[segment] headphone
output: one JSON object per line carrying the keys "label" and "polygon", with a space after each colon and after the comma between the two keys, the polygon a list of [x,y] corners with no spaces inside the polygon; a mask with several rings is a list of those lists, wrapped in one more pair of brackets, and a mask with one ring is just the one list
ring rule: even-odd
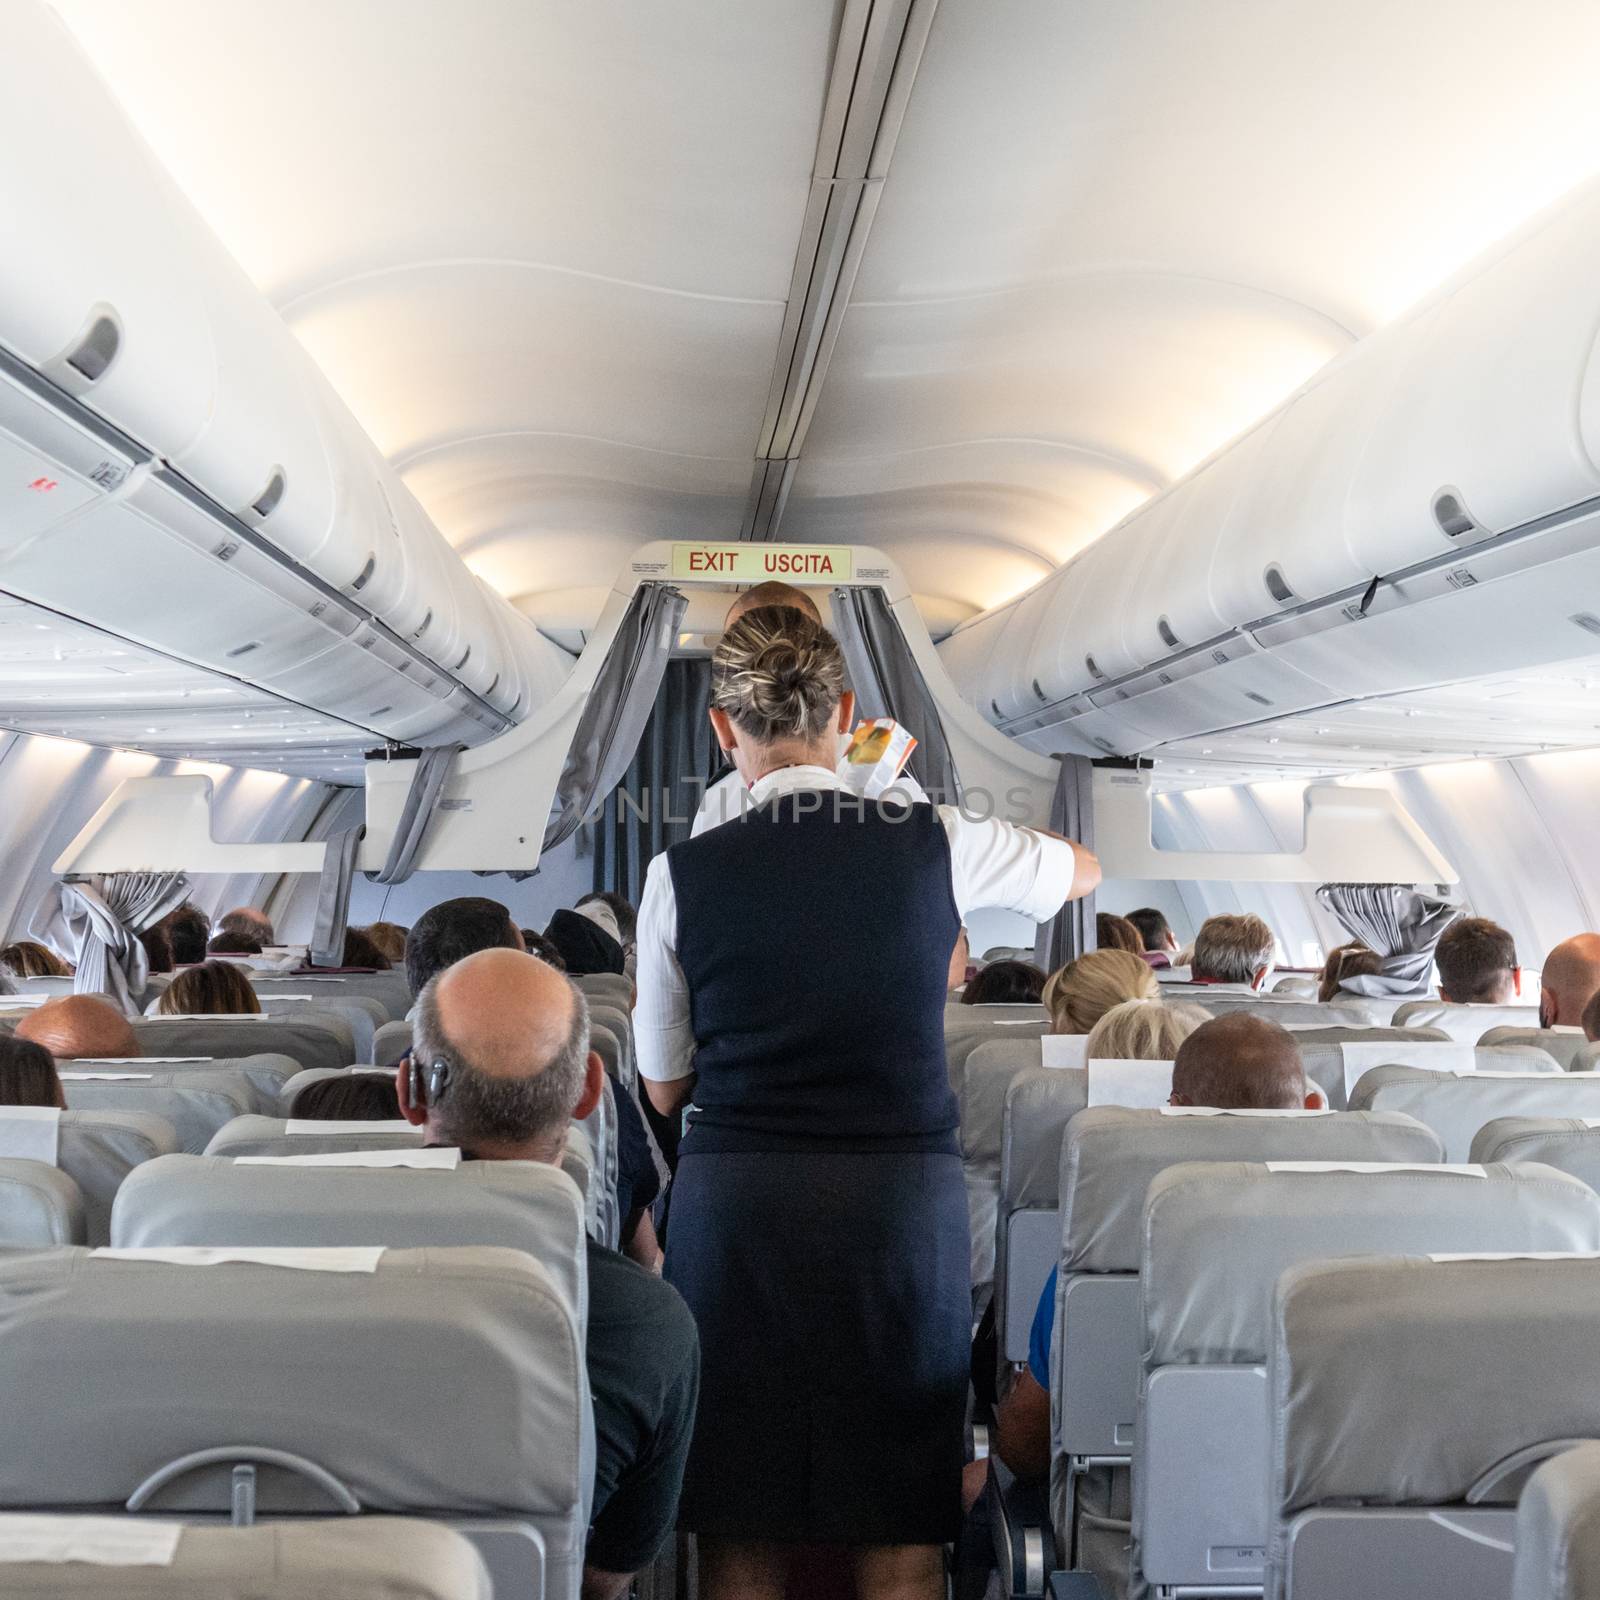
{"label": "headphone", "polygon": [[420,1061],[414,1055],[410,1058],[408,1070],[408,1094],[411,1105],[421,1108],[435,1104],[449,1087],[451,1076],[449,1065],[441,1060],[433,1060],[426,1069],[426,1085],[424,1081],[424,1069]]}

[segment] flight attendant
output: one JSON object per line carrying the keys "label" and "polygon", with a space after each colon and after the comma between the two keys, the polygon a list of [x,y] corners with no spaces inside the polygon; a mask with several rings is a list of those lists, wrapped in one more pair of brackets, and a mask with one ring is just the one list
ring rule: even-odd
{"label": "flight attendant", "polygon": [[714,655],[711,722],[752,797],[748,814],[673,847],[650,864],[638,923],[638,1063],[652,1101],[664,1114],[694,1102],[677,1173],[665,1271],[697,1316],[704,1359],[701,1398],[679,1521],[698,1536],[704,1600],[779,1600],[797,1546],[850,1545],[862,1600],[935,1600],[944,1594],[941,1546],[958,1531],[970,1314],[967,1209],[942,1035],[948,964],[966,913],[990,905],[1044,919],[1099,880],[1094,857],[1065,839],[932,805],[861,802],[841,789],[835,766],[854,711],[837,642],[817,621],[790,607],[751,610],[728,629]]}

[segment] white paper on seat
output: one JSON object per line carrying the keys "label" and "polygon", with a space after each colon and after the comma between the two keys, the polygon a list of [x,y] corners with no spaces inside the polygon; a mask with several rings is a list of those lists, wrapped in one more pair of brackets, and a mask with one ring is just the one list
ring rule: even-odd
{"label": "white paper on seat", "polygon": [[1231,1116],[1257,1118],[1280,1118],[1319,1117],[1333,1114],[1330,1108],[1310,1109],[1286,1109],[1222,1108],[1164,1105],[1158,1108],[1164,1116]]}
{"label": "white paper on seat", "polygon": [[1600,1118],[1584,1118],[1579,1119],[1584,1127],[1588,1129],[1600,1128]]}
{"label": "white paper on seat", "polygon": [[311,994],[287,993],[271,990],[268,994],[268,998],[273,1001],[287,1001],[308,1002],[312,1001],[317,997]]}
{"label": "white paper on seat", "polygon": [[1552,1079],[1567,1077],[1577,1077],[1581,1082],[1583,1074],[1571,1074],[1563,1073],[1558,1070],[1542,1071],[1488,1071],[1456,1070],[1452,1069],[1452,1075],[1459,1077],[1469,1077],[1496,1080],[1548,1081]]}
{"label": "white paper on seat", "polygon": [[1364,1072],[1385,1065],[1403,1065],[1421,1069],[1468,1075],[1474,1075],[1475,1047],[1469,1044],[1441,1041],[1363,1042],[1340,1044],[1347,1098]]}
{"label": "white paper on seat", "polygon": [[148,1081],[155,1075],[147,1072],[116,1072],[63,1070],[57,1073],[61,1081]]}
{"label": "white paper on seat", "polygon": [[79,1563],[108,1566],[142,1566],[163,1567],[172,1565],[183,1529],[182,1524],[153,1522],[128,1517],[38,1516],[17,1514],[0,1516],[0,1563]]}
{"label": "white paper on seat", "polygon": [[35,1008],[45,1004],[52,999],[61,997],[48,994],[16,994],[0,996],[0,1010],[9,1009]]}
{"label": "white paper on seat", "polygon": [[1600,1260],[1600,1252],[1503,1252],[1499,1253],[1444,1253],[1430,1254],[1427,1258],[1430,1262],[1441,1263],[1468,1261],[1545,1260]]}
{"label": "white paper on seat", "polygon": [[1040,1039],[1042,1065],[1048,1068],[1082,1068],[1086,1063],[1087,1035],[1046,1034]]}
{"label": "white paper on seat", "polygon": [[162,1014],[146,1019],[164,1022],[209,1020],[255,1022],[263,1022],[271,1020],[265,1013],[242,1013],[174,1013]]}
{"label": "white paper on seat", "polygon": [[1441,1173],[1486,1178],[1487,1172],[1484,1166],[1467,1164],[1386,1163],[1368,1162],[1304,1162],[1281,1161],[1265,1163],[1268,1172],[1321,1173],[1344,1172],[1381,1174],[1412,1171],[1433,1174]]}
{"label": "white paper on seat", "polygon": [[79,1057],[74,1059],[99,1062],[108,1065],[133,1065],[194,1064],[214,1061],[215,1057],[180,1056],[180,1057],[142,1056],[127,1058],[105,1058]]}
{"label": "white paper on seat", "polygon": [[359,1133],[421,1133],[420,1129],[403,1119],[386,1120],[288,1119],[285,1130],[287,1135],[336,1136]]}
{"label": "white paper on seat", "polygon": [[1087,1106],[1111,1105],[1137,1109],[1156,1109],[1166,1105],[1172,1092],[1173,1062],[1102,1060],[1087,1061]]}
{"label": "white paper on seat", "polygon": [[0,1107],[0,1157],[34,1160],[52,1166],[58,1165],[60,1109],[51,1107],[23,1106]]}
{"label": "white paper on seat", "polygon": [[368,1274],[375,1273],[385,1247],[298,1248],[215,1248],[183,1247],[127,1249],[101,1247],[91,1250],[91,1256],[114,1260],[158,1262],[177,1265],[204,1267],[236,1263],[275,1266],[294,1270]]}
{"label": "white paper on seat", "polygon": [[461,1151],[457,1148],[413,1148],[273,1156],[250,1156],[235,1158],[235,1165],[256,1164],[309,1167],[409,1168],[439,1170],[455,1170],[461,1164]]}

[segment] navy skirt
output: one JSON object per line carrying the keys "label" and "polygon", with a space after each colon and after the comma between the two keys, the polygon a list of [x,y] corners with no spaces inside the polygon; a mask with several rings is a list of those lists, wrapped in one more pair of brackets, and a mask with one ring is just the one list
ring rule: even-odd
{"label": "navy skirt", "polygon": [[696,1317],[703,1351],[699,1408],[679,1512],[685,1531],[733,1540],[857,1544],[926,1544],[950,1542],[959,1529],[970,1323],[968,1213],[959,1155],[938,1153],[695,1152],[691,1134],[675,1175],[665,1271]]}

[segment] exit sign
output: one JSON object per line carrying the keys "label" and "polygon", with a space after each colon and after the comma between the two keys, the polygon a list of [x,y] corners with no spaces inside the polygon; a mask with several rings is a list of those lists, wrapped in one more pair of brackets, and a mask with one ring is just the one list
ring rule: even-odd
{"label": "exit sign", "polygon": [[680,542],[672,545],[671,573],[675,579],[720,579],[741,583],[780,581],[795,583],[851,582],[853,575],[853,551],[851,547]]}

